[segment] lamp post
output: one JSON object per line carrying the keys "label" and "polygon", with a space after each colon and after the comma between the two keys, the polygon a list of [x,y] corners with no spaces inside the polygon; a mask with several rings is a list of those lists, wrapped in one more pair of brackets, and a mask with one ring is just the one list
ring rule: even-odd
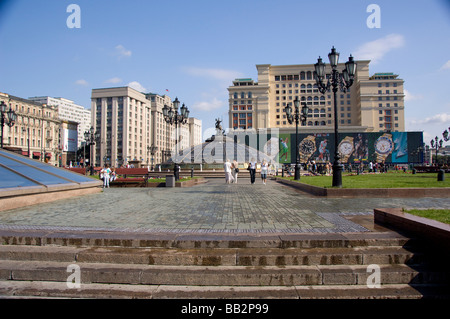
{"label": "lamp post", "polygon": [[284,110],[286,114],[288,120],[291,125],[295,120],[296,128],[296,156],[295,169],[295,173],[294,180],[300,180],[300,170],[298,137],[298,126],[300,119],[303,125],[305,125],[309,111],[309,109],[306,103],[302,103],[302,108],[300,114],[300,107],[299,109],[300,103],[298,96],[294,101],[295,113],[292,113],[292,108],[289,102]]}
{"label": "lamp post", "polygon": [[436,159],[436,164],[438,164],[438,162],[437,158],[439,149],[441,148],[443,144],[443,140],[438,140],[440,139],[436,136],[435,138],[430,141],[430,143],[431,147],[435,149]]}
{"label": "lamp post", "polygon": [[[183,104],[179,111],[180,102],[177,97],[173,103],[173,107],[165,105],[163,109],[163,113],[166,123],[170,124],[175,126],[175,158],[178,153],[178,124],[183,124],[187,123],[187,120],[189,116],[189,111],[187,107]],[[174,159],[174,172],[175,180],[178,181],[179,179],[179,166]]]}
{"label": "lamp post", "polygon": [[352,56],[350,55],[349,59],[345,64],[345,68],[341,73],[337,69],[339,59],[339,55],[334,46],[328,56],[332,70],[332,72],[326,84],[323,82],[326,76],[325,71],[325,64],[320,57],[315,65],[314,77],[319,91],[324,94],[332,89],[334,97],[334,144],[335,150],[333,168],[333,187],[342,187],[342,175],[343,167],[340,161],[340,157],[338,149],[339,140],[338,131],[337,90],[346,93],[353,84],[356,68],[356,64],[354,61]]}
{"label": "lamp post", "polygon": [[148,164],[148,153],[150,153],[152,157],[151,158],[151,170],[152,172],[154,168],[153,166],[154,160],[154,156],[157,151],[158,151],[158,147],[157,147],[152,144],[152,146],[147,146],[147,152],[148,150],[147,157],[147,166]]}
{"label": "lamp post", "polygon": [[100,132],[95,132],[95,131],[94,127],[91,127],[89,131],[85,131],[84,135],[86,144],[89,146],[90,146],[90,155],[89,153],[90,161],[90,174],[93,175],[94,173],[93,146],[95,145],[96,141],[98,141],[100,137]]}
{"label": "lamp post", "polygon": [[7,124],[10,128],[14,126],[17,118],[17,114],[12,110],[11,105],[9,110],[7,112],[7,106],[6,104],[3,100],[0,104],[1,120],[1,147],[3,150],[3,129],[5,124]]}
{"label": "lamp post", "polygon": [[[449,136],[449,132],[450,131],[446,130],[442,133],[445,143],[446,142],[450,140]],[[450,130],[450,126],[448,129]]]}
{"label": "lamp post", "polygon": [[28,127],[26,128],[22,127],[22,133],[28,132],[27,133],[27,147],[28,157],[32,156],[30,154],[30,139],[29,141],[30,128]]}

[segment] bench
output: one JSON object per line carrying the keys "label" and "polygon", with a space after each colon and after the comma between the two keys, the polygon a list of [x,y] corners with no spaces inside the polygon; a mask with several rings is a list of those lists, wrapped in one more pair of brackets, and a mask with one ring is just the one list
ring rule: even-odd
{"label": "bench", "polygon": [[118,168],[114,170],[116,174],[116,179],[110,183],[110,186],[127,187],[148,187],[149,172],[147,168]]}
{"label": "bench", "polygon": [[438,171],[442,169],[446,171],[444,172],[449,172],[449,168],[447,167],[429,166],[414,166],[414,170],[415,169],[417,173],[435,173],[440,172]]}
{"label": "bench", "polygon": [[86,169],[84,168],[78,168],[70,167],[72,168],[67,167],[64,169],[66,169],[73,172],[84,175],[86,175]]}

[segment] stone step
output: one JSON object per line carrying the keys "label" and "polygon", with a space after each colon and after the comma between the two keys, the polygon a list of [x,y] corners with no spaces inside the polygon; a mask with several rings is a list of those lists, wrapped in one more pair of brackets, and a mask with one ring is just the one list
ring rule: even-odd
{"label": "stone step", "polygon": [[68,262],[134,264],[161,265],[215,266],[278,266],[301,265],[332,265],[407,264],[420,264],[424,259],[423,253],[410,251],[400,246],[379,247],[375,246],[348,248],[314,248],[308,249],[290,248],[286,249],[272,248],[265,249],[259,248],[251,248],[231,249],[227,248],[215,249],[200,248],[196,249],[177,249],[143,248],[91,247],[85,248],[50,246],[18,246],[6,245],[0,247],[0,260],[33,261],[47,261]]}
{"label": "stone step", "polygon": [[[140,284],[144,285],[229,286],[289,286],[312,285],[366,285],[368,278],[372,273],[366,265],[329,265],[307,266],[285,266],[281,267],[273,266],[258,267],[232,266],[215,266],[211,267],[199,266],[176,266],[121,264],[75,263],[80,267],[81,283]],[[7,260],[0,263],[0,280],[39,281],[56,281],[65,282],[72,273],[68,267],[73,264],[65,262],[31,261],[13,261]],[[405,265],[380,265],[380,284],[446,284],[450,283],[448,271],[434,271],[418,266],[413,268]]]}
{"label": "stone step", "polygon": [[278,286],[262,287],[244,286],[240,287],[232,286],[181,286],[147,285],[94,284],[84,284],[79,288],[68,288],[66,282],[50,282],[42,281],[38,282],[26,281],[0,281],[0,297],[7,298],[78,298],[113,299],[213,299],[287,299],[412,299],[433,298],[446,299],[450,298],[448,287],[437,285],[423,285],[391,284],[383,285],[379,288],[369,288],[365,286],[331,285],[313,286]]}
{"label": "stone step", "polygon": [[350,247],[381,246],[405,246],[415,244],[416,240],[391,232],[345,233],[314,233],[292,234],[256,234],[222,233],[218,234],[210,233],[202,233],[192,234],[179,230],[173,233],[148,233],[134,231],[130,233],[122,232],[97,231],[86,229],[69,229],[65,230],[42,227],[42,229],[16,230],[0,230],[0,245],[24,245],[39,246],[50,245],[84,247],[165,248],[180,248],[184,249],[197,248],[327,248]]}

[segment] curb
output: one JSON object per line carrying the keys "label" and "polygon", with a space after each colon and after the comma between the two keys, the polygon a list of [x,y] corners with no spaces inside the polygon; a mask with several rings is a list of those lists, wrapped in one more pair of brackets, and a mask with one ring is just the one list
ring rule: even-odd
{"label": "curb", "polygon": [[393,228],[402,230],[413,233],[440,246],[443,246],[450,249],[450,225],[430,219],[417,216],[403,212],[401,208],[387,208],[383,209],[374,209],[374,219],[375,223],[380,224],[387,227],[391,226]]}
{"label": "curb", "polygon": [[364,198],[411,198],[424,197],[445,198],[450,197],[450,188],[374,188],[324,188],[278,178],[274,178],[276,182],[293,187],[299,190],[315,196],[323,196],[331,198],[343,197]]}

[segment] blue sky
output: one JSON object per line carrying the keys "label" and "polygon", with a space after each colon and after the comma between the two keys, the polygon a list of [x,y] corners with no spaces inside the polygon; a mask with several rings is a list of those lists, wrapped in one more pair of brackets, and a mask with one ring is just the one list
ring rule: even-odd
{"label": "blue sky", "polygon": [[[412,1],[347,0],[343,1],[257,0],[224,1],[208,0],[125,1],[111,0],[23,0],[7,1],[0,1],[0,60],[1,66],[0,91],[21,97],[42,96],[65,97],[90,109],[91,89],[96,88],[132,85],[145,91],[177,97],[191,109],[191,115],[202,120],[204,130],[214,126],[214,118],[221,117],[228,123],[228,87],[234,78],[243,77],[257,79],[255,64],[270,64],[274,65],[315,63],[319,55],[325,58],[333,45],[337,48],[343,60],[351,54],[357,59],[371,59],[370,74],[377,72],[394,72],[405,80],[406,98],[406,128],[411,131],[423,130],[426,142],[450,126],[450,0]],[[81,28],[68,29],[66,21],[70,14],[66,8],[73,3],[81,8]],[[376,4],[380,7],[381,28],[368,28],[367,19],[371,13],[366,11],[369,4]]]}

